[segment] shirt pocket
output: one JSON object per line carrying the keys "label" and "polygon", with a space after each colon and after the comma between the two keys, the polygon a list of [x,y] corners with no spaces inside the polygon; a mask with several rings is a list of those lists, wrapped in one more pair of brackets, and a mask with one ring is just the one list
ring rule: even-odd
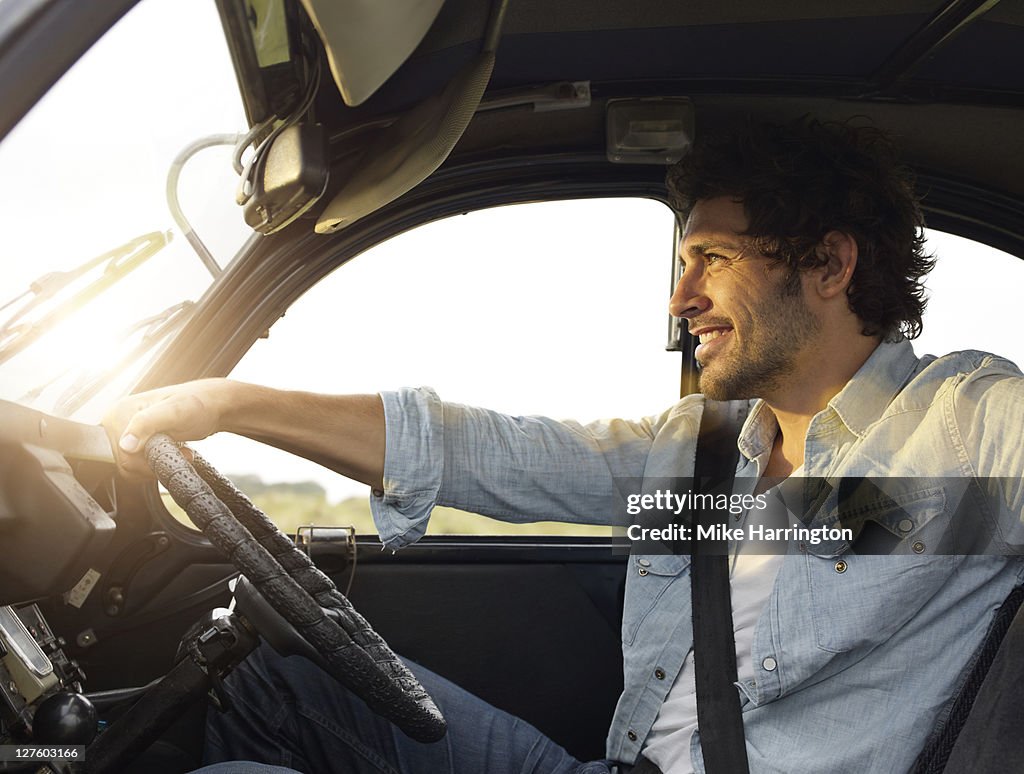
{"label": "shirt pocket", "polygon": [[635,641],[637,633],[648,616],[672,585],[678,580],[690,563],[690,557],[686,555],[633,555],[628,559],[624,598],[622,630],[623,644],[630,645]]}
{"label": "shirt pocket", "polygon": [[[869,649],[887,640],[911,620],[941,586],[947,582],[959,563],[956,555],[936,555],[929,552],[931,536],[943,530],[945,497],[941,489],[934,488],[885,498],[885,503],[864,507],[858,515],[859,529],[852,544],[844,544],[839,552],[816,550],[812,545],[805,546],[806,580],[809,589],[816,644],[820,649],[834,653],[843,653],[862,648]],[[844,516],[843,527],[851,522]]]}

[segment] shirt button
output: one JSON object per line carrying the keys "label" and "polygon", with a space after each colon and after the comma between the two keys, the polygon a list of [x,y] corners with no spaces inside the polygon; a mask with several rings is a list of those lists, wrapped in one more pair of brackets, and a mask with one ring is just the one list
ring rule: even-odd
{"label": "shirt button", "polygon": [[900,520],[897,526],[900,531],[905,533],[910,532],[913,528],[914,524],[912,520],[908,518]]}
{"label": "shirt button", "polygon": [[632,730],[628,730],[627,735],[628,739],[635,742],[638,738],[636,732]]}
{"label": "shirt button", "polygon": [[383,498],[384,494],[383,490],[375,488],[371,490],[373,496],[379,498]]}
{"label": "shirt button", "polygon": [[918,541],[912,544],[912,549],[914,552],[919,554],[924,552],[926,547],[923,542]]}
{"label": "shirt button", "polygon": [[663,669],[657,667],[654,672],[655,678],[659,680],[664,680],[666,675]]}
{"label": "shirt button", "polygon": [[638,565],[642,567],[650,567],[651,563],[649,560],[645,559],[639,559],[638,561]]}
{"label": "shirt button", "polygon": [[650,573],[649,572],[648,570],[642,567],[638,569],[638,574],[641,576],[646,576]]}
{"label": "shirt button", "polygon": [[762,666],[764,670],[770,672],[774,671],[777,667],[777,660],[770,656],[765,658],[762,662]]}
{"label": "shirt button", "polygon": [[845,573],[848,567],[847,562],[842,560],[838,560],[835,564],[834,568],[837,573]]}

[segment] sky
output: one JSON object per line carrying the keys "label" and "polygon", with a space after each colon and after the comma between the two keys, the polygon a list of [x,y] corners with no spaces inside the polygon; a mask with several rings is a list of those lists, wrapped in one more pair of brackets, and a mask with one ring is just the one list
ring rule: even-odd
{"label": "sky", "polygon": [[[250,352],[235,371],[236,377],[276,386],[332,392],[365,391],[429,384],[448,399],[484,404],[504,411],[589,419],[610,415],[634,417],[658,411],[672,402],[678,389],[679,355],[664,352],[672,220],[663,206],[652,201],[562,203],[499,208],[431,224],[372,249],[314,288]],[[121,328],[183,299],[197,299],[211,279],[171,221],[163,188],[171,160],[191,141],[210,134],[243,132],[247,127],[213,0],[144,0],[82,60],[0,146],[0,305],[44,272],[69,268],[145,232],[172,230],[176,238],[134,274],[68,324],[0,368],[0,398],[15,399],[58,372],[113,355]],[[919,353],[972,348],[993,351],[1024,362],[1024,344],[1010,321],[1019,303],[1013,290],[1024,286],[1024,262],[956,237],[934,234],[929,243],[940,259],[928,283],[931,298],[924,336],[914,345]],[[199,153],[182,174],[181,201],[195,229],[224,264],[250,234],[233,199],[236,181],[226,148]],[[233,472],[254,471],[269,481],[314,478],[336,498],[364,491],[319,468],[240,441],[218,437],[207,445],[210,460]],[[98,400],[75,418],[96,422],[106,406]],[[60,389],[42,396],[52,403]]]}

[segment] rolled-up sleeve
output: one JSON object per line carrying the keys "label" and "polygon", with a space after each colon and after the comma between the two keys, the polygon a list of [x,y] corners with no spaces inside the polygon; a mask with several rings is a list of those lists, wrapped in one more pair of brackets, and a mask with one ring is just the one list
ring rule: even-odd
{"label": "rolled-up sleeve", "polygon": [[432,389],[421,388],[382,393],[387,430],[383,491],[371,496],[371,510],[383,544],[394,550],[414,542],[424,535],[432,507],[441,504],[517,523],[550,520],[592,524],[613,524],[622,511],[616,506],[620,482],[641,477],[659,424],[670,414],[637,421],[607,420],[584,424],[533,416],[521,417],[441,401]]}
{"label": "rolled-up sleeve", "polygon": [[425,388],[380,393],[384,408],[386,429],[385,461],[382,491],[373,491],[370,500],[371,512],[381,540],[386,547],[397,549],[416,541],[425,534],[428,519],[437,499],[444,471],[444,427],[441,401],[433,390]]}

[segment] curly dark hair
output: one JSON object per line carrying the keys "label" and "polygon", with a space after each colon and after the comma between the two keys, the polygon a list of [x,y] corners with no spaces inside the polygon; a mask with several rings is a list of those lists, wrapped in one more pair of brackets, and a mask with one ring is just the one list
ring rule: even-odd
{"label": "curly dark hair", "polygon": [[716,135],[698,140],[692,152],[668,170],[666,181],[672,205],[684,219],[698,200],[724,196],[742,201],[750,225],[746,233],[759,253],[788,265],[793,279],[799,271],[823,265],[827,260],[821,241],[833,229],[851,235],[858,245],[858,262],[847,293],[850,307],[863,323],[862,333],[893,339],[901,333],[910,339],[920,335],[926,301],[922,280],[935,263],[925,251],[924,223],[910,171],[898,161],[893,141],[880,129],[852,122],[825,123],[806,117],[784,125],[751,125],[727,135]]}

